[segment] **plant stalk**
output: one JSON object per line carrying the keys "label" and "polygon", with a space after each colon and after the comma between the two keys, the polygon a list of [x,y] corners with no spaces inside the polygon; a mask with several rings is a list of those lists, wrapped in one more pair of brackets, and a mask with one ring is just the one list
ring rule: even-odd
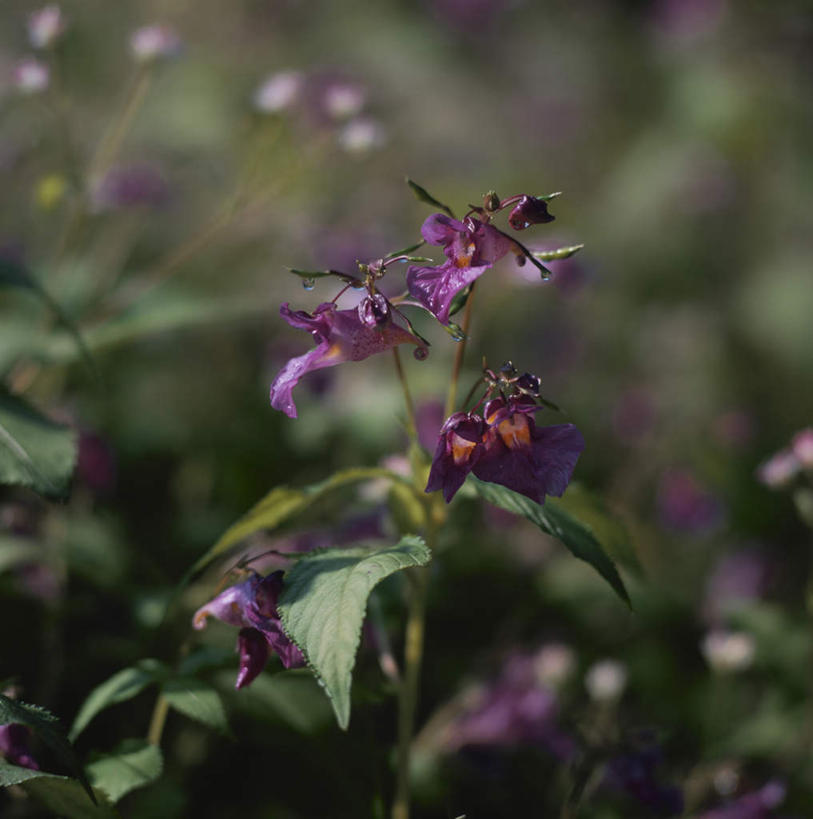
{"label": "plant stalk", "polygon": [[156,700],[147,734],[147,739],[148,743],[156,747],[160,747],[161,738],[170,706],[168,700],[160,693]]}
{"label": "plant stalk", "polygon": [[445,410],[445,417],[450,416],[454,411],[457,398],[457,389],[464,358],[466,345],[471,322],[472,307],[475,293],[476,282],[473,282],[466,303],[462,327],[464,337],[458,344],[455,354],[451,379]]}
{"label": "plant stalk", "polygon": [[406,421],[407,433],[411,442],[417,441],[417,428],[415,410],[413,401],[401,360],[399,351],[397,347],[393,347],[392,351],[396,370],[403,391],[406,414]]}

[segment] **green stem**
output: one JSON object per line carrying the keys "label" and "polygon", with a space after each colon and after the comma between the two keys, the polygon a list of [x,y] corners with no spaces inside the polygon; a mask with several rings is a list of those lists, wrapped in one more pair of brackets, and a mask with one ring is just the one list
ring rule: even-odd
{"label": "green stem", "polygon": [[445,414],[446,417],[450,416],[454,411],[456,403],[459,378],[464,358],[466,345],[471,322],[472,306],[474,298],[476,282],[472,283],[466,304],[462,326],[464,337],[458,344],[455,355],[450,385],[446,403]]}
{"label": "green stem", "polygon": [[165,724],[169,709],[169,701],[160,693],[156,700],[147,734],[147,740],[149,744],[160,747],[161,738]]}
{"label": "green stem", "polygon": [[402,365],[398,348],[394,347],[392,351],[397,374],[402,387],[407,417],[406,421],[407,425],[407,431],[410,441],[414,442],[417,438],[417,429],[414,405],[404,370]]}
{"label": "green stem", "polygon": [[411,750],[417,706],[420,671],[423,653],[426,597],[429,579],[429,571],[426,567],[407,570],[411,583],[405,642],[403,676],[399,694],[397,768],[396,787],[392,810],[391,819],[409,819],[410,803],[410,776]]}

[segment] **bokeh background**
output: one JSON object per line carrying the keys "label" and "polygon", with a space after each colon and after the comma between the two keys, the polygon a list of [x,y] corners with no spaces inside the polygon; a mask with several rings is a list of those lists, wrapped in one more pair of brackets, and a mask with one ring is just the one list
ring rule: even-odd
{"label": "bokeh background", "polygon": [[[463,383],[474,381],[481,357],[534,372],[588,441],[566,503],[592,521],[623,567],[636,610],[630,614],[588,568],[530,527],[461,499],[434,568],[418,744],[416,817],[557,816],[574,785],[586,789],[579,817],[809,816],[813,799],[812,624],[806,602],[811,559],[802,477],[778,492],[759,480],[755,469],[812,421],[813,207],[811,8],[807,2],[442,0],[404,1],[188,0],[61,3],[67,27],[55,47],[36,57],[50,69],[48,88],[32,89],[20,81],[19,61],[32,53],[25,22],[37,4],[5,0],[0,17],[0,169],[0,244],[6,257],[24,260],[82,331],[99,373],[92,376],[70,337],[31,294],[0,291],[0,364],[5,386],[80,433],[80,463],[69,502],[54,505],[23,489],[0,489],[0,677],[70,722],[90,688],[145,656],[175,662],[181,645],[223,649],[204,671],[224,695],[234,736],[225,739],[173,713],[164,738],[165,775],[120,803],[125,817],[382,817],[391,795],[394,700],[369,639],[361,651],[350,733],[336,730],[326,702],[306,677],[272,667],[250,690],[233,694],[233,631],[214,626],[190,643],[189,615],[213,593],[223,568],[191,587],[165,618],[165,603],[187,569],[243,512],[276,484],[306,485],[346,466],[375,464],[404,450],[402,399],[387,356],[306,377],[297,390],[300,419],[292,421],[268,407],[267,386],[279,367],[311,343],[277,316],[281,302],[310,310],[336,292],[328,280],[307,291],[285,267],[347,269],[415,241],[428,210],[403,184],[407,174],[460,212],[485,194],[565,192],[550,205],[557,221],[525,232],[531,248],[586,244],[544,283],[506,259],[481,279]],[[353,537],[354,526],[388,528],[385,498],[369,488],[293,526],[284,541],[329,544]],[[438,326],[417,319],[433,351],[406,366],[431,448],[456,344]],[[146,694],[99,717],[78,742],[83,756],[146,732],[153,700]],[[180,40],[151,63],[133,57],[130,35],[150,23],[168,26]],[[395,579],[379,589],[381,623],[400,654],[401,588]],[[15,795],[0,796],[4,816],[39,816],[36,805]]]}

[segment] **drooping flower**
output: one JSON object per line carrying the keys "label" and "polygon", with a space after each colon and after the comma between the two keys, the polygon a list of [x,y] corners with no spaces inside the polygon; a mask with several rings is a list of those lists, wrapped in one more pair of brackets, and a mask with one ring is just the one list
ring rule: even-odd
{"label": "drooping flower", "polygon": [[463,222],[441,213],[434,213],[426,219],[420,232],[427,243],[443,247],[448,261],[436,267],[410,267],[407,272],[407,286],[411,295],[438,318],[441,323],[448,324],[451,304],[457,293],[473,282],[496,262],[511,250],[513,244],[510,238],[485,222],[469,217]]}
{"label": "drooping flower", "polygon": [[322,303],[312,314],[302,311],[291,311],[287,303],[281,306],[280,313],[291,326],[308,331],[314,336],[317,346],[307,353],[289,360],[271,384],[270,393],[271,406],[292,418],[298,417],[291,392],[302,376],[309,372],[348,361],[361,361],[374,354],[383,352],[403,343],[412,343],[420,346],[420,340],[394,321],[391,311],[376,298],[378,293],[365,297],[357,309],[338,310],[334,303]]}
{"label": "drooping flower", "polygon": [[454,414],[447,419],[441,430],[425,492],[442,491],[447,504],[463,484],[467,476],[481,456],[483,448],[484,420],[477,415],[460,412]]}
{"label": "drooping flower", "polygon": [[534,224],[549,223],[556,218],[548,212],[547,200],[527,195],[522,195],[517,203],[511,211],[508,221],[512,228],[516,230],[523,230]]}
{"label": "drooping flower", "polygon": [[285,669],[304,665],[304,656],[283,630],[277,608],[278,599],[282,589],[283,571],[276,571],[264,577],[252,572],[248,579],[225,590],[196,612],[193,618],[193,627],[199,630],[204,628],[208,617],[212,616],[230,625],[240,627],[237,646],[240,659],[239,670],[235,687],[239,689],[250,684],[263,669],[271,651],[277,652]]}

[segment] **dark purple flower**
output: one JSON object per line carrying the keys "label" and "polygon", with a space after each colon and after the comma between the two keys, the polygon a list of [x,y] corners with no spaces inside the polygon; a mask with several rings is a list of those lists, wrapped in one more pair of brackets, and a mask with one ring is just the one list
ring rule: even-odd
{"label": "dark purple flower", "polygon": [[[298,417],[291,392],[302,376],[309,372],[327,367],[331,367],[346,361],[361,361],[372,355],[385,351],[403,343],[420,344],[416,337],[394,322],[391,315],[381,317],[381,304],[374,302],[362,310],[363,302],[358,309],[338,310],[334,303],[324,303],[318,306],[312,315],[303,311],[291,311],[287,303],[282,305],[280,313],[291,326],[309,331],[318,345],[307,353],[289,360],[273,381],[270,388],[271,406],[292,418]],[[374,320],[372,326],[364,322],[370,318]],[[374,300],[380,293],[366,298]],[[380,322],[374,321],[378,317],[382,318]]]}
{"label": "dark purple flower", "polygon": [[482,418],[476,415],[460,412],[454,414],[447,419],[441,430],[425,492],[442,490],[444,499],[449,502],[462,485],[481,455],[485,424]]}
{"label": "dark purple flower", "polygon": [[532,414],[541,408],[535,404],[497,398],[489,402],[485,409],[485,419],[489,426],[483,445],[483,451],[473,468],[474,474],[482,480],[500,484],[520,493],[541,504],[546,494],[557,497],[563,494],[570,480],[578,458],[585,445],[583,436],[572,423],[537,428]]}
{"label": "dark purple flower", "polygon": [[241,628],[237,646],[240,657],[240,665],[235,687],[239,689],[251,683],[262,670],[271,651],[277,652],[285,669],[304,665],[304,658],[300,651],[283,631],[277,609],[277,602],[282,589],[283,571],[276,571],[264,578],[258,574],[252,572],[248,579],[225,590],[196,612],[193,618],[193,626],[199,630],[205,628],[207,617],[212,616],[226,623]]}
{"label": "dark purple flower", "polygon": [[10,724],[0,725],[0,755],[4,756],[10,763],[35,770],[39,770],[41,768],[31,755],[28,745],[30,730],[27,726],[12,723]]}
{"label": "dark purple flower", "polygon": [[548,206],[546,201],[529,195],[523,195],[511,211],[508,221],[511,227],[516,230],[522,230],[534,224],[549,223],[556,218],[548,212]]}
{"label": "dark purple flower", "polygon": [[584,447],[584,440],[578,429],[571,424],[537,427],[532,414],[541,408],[531,401],[498,398],[489,402],[485,409],[485,420],[474,414],[456,413],[447,420],[441,431],[426,489],[428,493],[440,489],[448,503],[472,471],[481,480],[500,484],[522,494],[539,503],[544,503],[544,495],[561,496],[569,483],[577,460]]}
{"label": "dark purple flower", "polygon": [[436,213],[427,218],[421,229],[422,236],[428,243],[443,246],[447,261],[438,267],[410,267],[407,272],[407,284],[410,294],[444,324],[448,323],[451,304],[456,294],[473,282],[497,261],[508,253],[513,247],[512,240],[490,225],[472,218],[461,222],[441,213]]}

